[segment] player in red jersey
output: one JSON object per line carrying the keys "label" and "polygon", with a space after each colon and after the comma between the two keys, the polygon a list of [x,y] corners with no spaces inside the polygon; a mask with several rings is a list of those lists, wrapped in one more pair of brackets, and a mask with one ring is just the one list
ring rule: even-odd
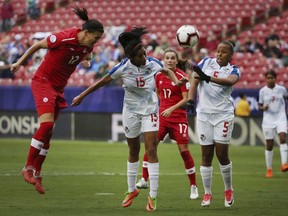
{"label": "player in red jersey", "polygon": [[42,165],[47,155],[53,130],[54,124],[58,117],[61,109],[66,108],[68,105],[64,97],[64,89],[70,76],[75,70],[76,66],[80,63],[86,68],[90,66],[91,54],[94,44],[100,39],[103,34],[104,30],[102,23],[95,19],[89,19],[86,8],[79,8],[76,6],[73,11],[84,23],[81,29],[69,29],[53,34],[42,40],[33,44],[17,62],[11,65],[11,72],[15,73],[26,59],[41,48],[48,49],[47,53],[41,64],[33,76],[31,85],[37,111],[40,121],[40,125],[32,139],[26,163],[22,171],[23,176],[25,181],[34,185],[37,192],[44,194],[45,191],[42,185],[42,178],[40,175]]}
{"label": "player in red jersey", "polygon": [[[169,134],[170,138],[177,141],[179,151],[184,162],[184,164],[190,183],[190,191],[191,189],[190,198],[193,199],[197,199],[199,195],[196,182],[194,161],[190,153],[188,146],[188,122],[186,109],[180,108],[185,105],[188,97],[189,83],[181,87],[177,86],[161,72],[156,75],[156,92],[160,101],[160,106],[159,110],[160,116],[160,122],[158,134],[158,143],[164,139],[167,134]],[[187,76],[183,71],[178,68],[185,68],[186,62],[179,60],[177,52],[173,49],[170,48],[165,50],[164,55],[164,65],[175,73],[176,77],[180,79]],[[136,185],[139,188],[143,189],[148,188],[148,168],[147,170],[148,158],[145,152],[144,156],[142,168],[142,177]]]}

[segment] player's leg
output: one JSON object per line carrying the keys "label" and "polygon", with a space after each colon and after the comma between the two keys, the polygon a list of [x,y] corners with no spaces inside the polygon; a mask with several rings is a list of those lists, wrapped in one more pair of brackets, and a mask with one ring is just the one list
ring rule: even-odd
{"label": "player's leg", "polygon": [[127,207],[131,205],[133,201],[134,198],[138,196],[139,192],[137,188],[136,187],[136,182],[139,164],[140,141],[141,125],[140,116],[136,115],[137,114],[129,113],[124,107],[123,112],[123,125],[125,129],[125,134],[129,149],[128,159],[127,164],[127,178],[128,190],[125,194],[125,195],[124,199],[122,203],[122,207]]}
{"label": "player's leg", "polygon": [[184,163],[185,170],[189,180],[190,184],[190,199],[196,199],[199,197],[198,188],[196,182],[196,177],[194,161],[190,152],[188,148],[188,144],[178,144],[178,149],[179,147],[180,154]]}
{"label": "player's leg", "polygon": [[[170,122],[170,127],[169,125],[170,130],[169,135],[171,139],[176,140],[179,151],[181,156],[184,163],[185,170],[189,180],[190,184],[190,199],[196,199],[199,197],[198,190],[196,182],[196,175],[194,161],[192,156],[189,150],[188,145],[189,140],[188,139],[188,123],[187,119],[183,119],[182,121],[176,122]],[[160,123],[160,129],[161,127],[161,121]]]}
{"label": "player's leg", "polygon": [[137,183],[136,186],[139,189],[147,189],[148,187],[148,180],[149,176],[148,171],[148,157],[145,151],[143,158],[142,167],[142,176]]}
{"label": "player's leg", "polygon": [[224,195],[225,193],[225,199],[224,203],[225,207],[230,207],[233,205],[234,201],[232,182],[232,163],[229,158],[229,145],[232,134],[234,123],[233,118],[234,120],[234,114],[217,114],[217,118],[218,120],[216,125],[215,126],[215,131],[214,135],[216,154],[217,157],[219,162],[221,174],[223,179],[225,190]]}
{"label": "player's leg", "polygon": [[212,175],[213,169],[212,162],[214,154],[214,127],[212,123],[209,122],[212,120],[212,116],[210,114],[202,113],[199,112],[197,116],[197,123],[198,139],[201,146],[202,158],[201,162],[200,171],[202,181],[204,189],[204,194],[203,199],[201,205],[204,206],[209,206],[211,202],[212,198],[212,193],[211,189],[212,181]]}
{"label": "player's leg", "polygon": [[[23,170],[22,171],[25,181],[26,181],[33,184],[37,183],[36,182],[32,175],[31,177],[31,170],[35,170],[35,166],[36,164],[37,167],[37,163],[35,164],[37,158],[39,154],[43,154],[44,151],[47,152],[44,150],[42,150],[47,142],[49,143],[54,124],[53,119],[54,119],[53,114],[54,113],[48,113],[40,116],[40,126],[35,133],[32,139],[32,140],[29,151],[26,164]],[[37,172],[38,176],[41,174]],[[42,119],[45,119],[44,122]],[[46,120],[48,121],[46,123],[45,120]]]}
{"label": "player's leg", "polygon": [[204,194],[203,199],[201,205],[205,207],[206,206],[210,206],[210,205],[212,198],[212,193],[211,189],[212,183],[212,177],[213,169],[212,162],[214,154],[214,144],[210,145],[201,145],[202,156],[202,160],[200,168],[200,171],[202,182],[204,189]]}
{"label": "player's leg", "polygon": [[280,144],[280,148],[281,164],[281,171],[284,172],[288,171],[287,156],[288,150],[286,140],[286,133],[282,132],[280,133],[279,134]]}
{"label": "player's leg", "polygon": [[142,129],[144,133],[145,150],[147,154],[148,158],[148,171],[149,175],[150,189],[148,198],[148,202],[146,206],[147,211],[152,211],[156,210],[157,202],[158,187],[159,183],[158,184],[159,178],[159,164],[157,152],[157,148],[158,144],[157,139],[157,135],[159,128],[159,122],[158,113],[155,113],[150,115],[144,116],[142,118]]}
{"label": "player's leg", "polygon": [[286,140],[287,132],[287,123],[286,119],[281,122],[278,123],[277,129],[276,129],[279,136],[280,144],[280,148],[281,166],[281,171],[284,172],[288,171],[288,167],[287,160],[288,149]]}
{"label": "player's leg", "polygon": [[275,129],[273,128],[262,128],[263,133],[266,141],[265,158],[266,168],[266,177],[269,178],[273,177],[272,163],[273,161],[273,149],[274,143]]}

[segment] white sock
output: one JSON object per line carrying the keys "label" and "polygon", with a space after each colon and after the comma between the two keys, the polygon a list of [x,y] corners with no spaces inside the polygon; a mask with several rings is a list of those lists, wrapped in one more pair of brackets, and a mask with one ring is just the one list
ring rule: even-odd
{"label": "white sock", "polygon": [[211,190],[212,182],[212,176],[213,168],[212,166],[208,167],[200,166],[200,172],[203,184],[204,190],[205,190],[205,194],[212,194]]}
{"label": "white sock", "polygon": [[132,163],[131,164],[128,160],[127,163],[127,178],[128,188],[128,192],[132,192],[136,190],[136,181],[138,170],[139,165],[139,161]]}
{"label": "white sock", "polygon": [[230,161],[231,162],[227,165],[223,165],[219,164],[223,180],[225,188],[225,190],[233,190],[232,185],[232,162]]}
{"label": "white sock", "polygon": [[285,164],[287,164],[287,156],[288,148],[286,143],[284,144],[280,144],[280,153],[282,165]]}
{"label": "white sock", "polygon": [[266,150],[265,151],[265,155],[266,165],[267,169],[272,169],[272,164],[273,154],[273,150],[270,151]]}
{"label": "white sock", "polygon": [[159,184],[159,163],[149,163],[148,161],[148,169],[150,185],[150,194],[149,192],[150,197],[157,197],[158,188]]}

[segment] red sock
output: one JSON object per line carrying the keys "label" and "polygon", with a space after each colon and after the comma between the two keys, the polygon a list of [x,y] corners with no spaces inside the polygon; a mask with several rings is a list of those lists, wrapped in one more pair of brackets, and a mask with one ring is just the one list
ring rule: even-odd
{"label": "red sock", "polygon": [[[187,173],[190,183],[190,185],[196,185],[196,176],[195,172],[194,161],[191,155],[189,150],[187,151],[181,152],[182,159],[183,159],[186,171],[188,171],[188,173]],[[194,172],[192,172],[192,170],[194,167]]]}
{"label": "red sock", "polygon": [[33,167],[36,158],[39,154],[43,146],[43,143],[49,143],[52,135],[52,132],[54,124],[53,122],[43,122],[45,123],[41,123],[39,128],[38,129],[35,133],[33,137],[28,155],[27,160],[25,167]]}
{"label": "red sock", "polygon": [[34,165],[34,162],[40,151],[41,150],[34,147],[31,144],[30,149],[28,154],[27,161],[25,167],[29,169],[33,169]]}
{"label": "red sock", "polygon": [[46,156],[48,152],[50,145],[48,144],[49,145],[44,145],[40,152],[36,158],[34,163],[34,167],[36,172],[35,171],[35,176],[40,176],[40,174],[42,166],[43,163],[46,158]]}
{"label": "red sock", "polygon": [[142,173],[142,178],[146,179],[144,180],[147,181],[149,177],[148,170],[148,157],[146,153],[145,153],[143,157]]}

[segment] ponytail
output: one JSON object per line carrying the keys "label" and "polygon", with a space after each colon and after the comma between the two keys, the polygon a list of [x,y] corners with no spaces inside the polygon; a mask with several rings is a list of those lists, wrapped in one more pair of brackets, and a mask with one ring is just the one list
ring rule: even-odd
{"label": "ponytail", "polygon": [[82,20],[86,22],[82,25],[82,30],[88,30],[88,32],[104,32],[104,28],[101,22],[95,19],[89,19],[88,13],[86,9],[87,8],[79,8],[78,6],[74,6],[73,8],[73,12]]}

